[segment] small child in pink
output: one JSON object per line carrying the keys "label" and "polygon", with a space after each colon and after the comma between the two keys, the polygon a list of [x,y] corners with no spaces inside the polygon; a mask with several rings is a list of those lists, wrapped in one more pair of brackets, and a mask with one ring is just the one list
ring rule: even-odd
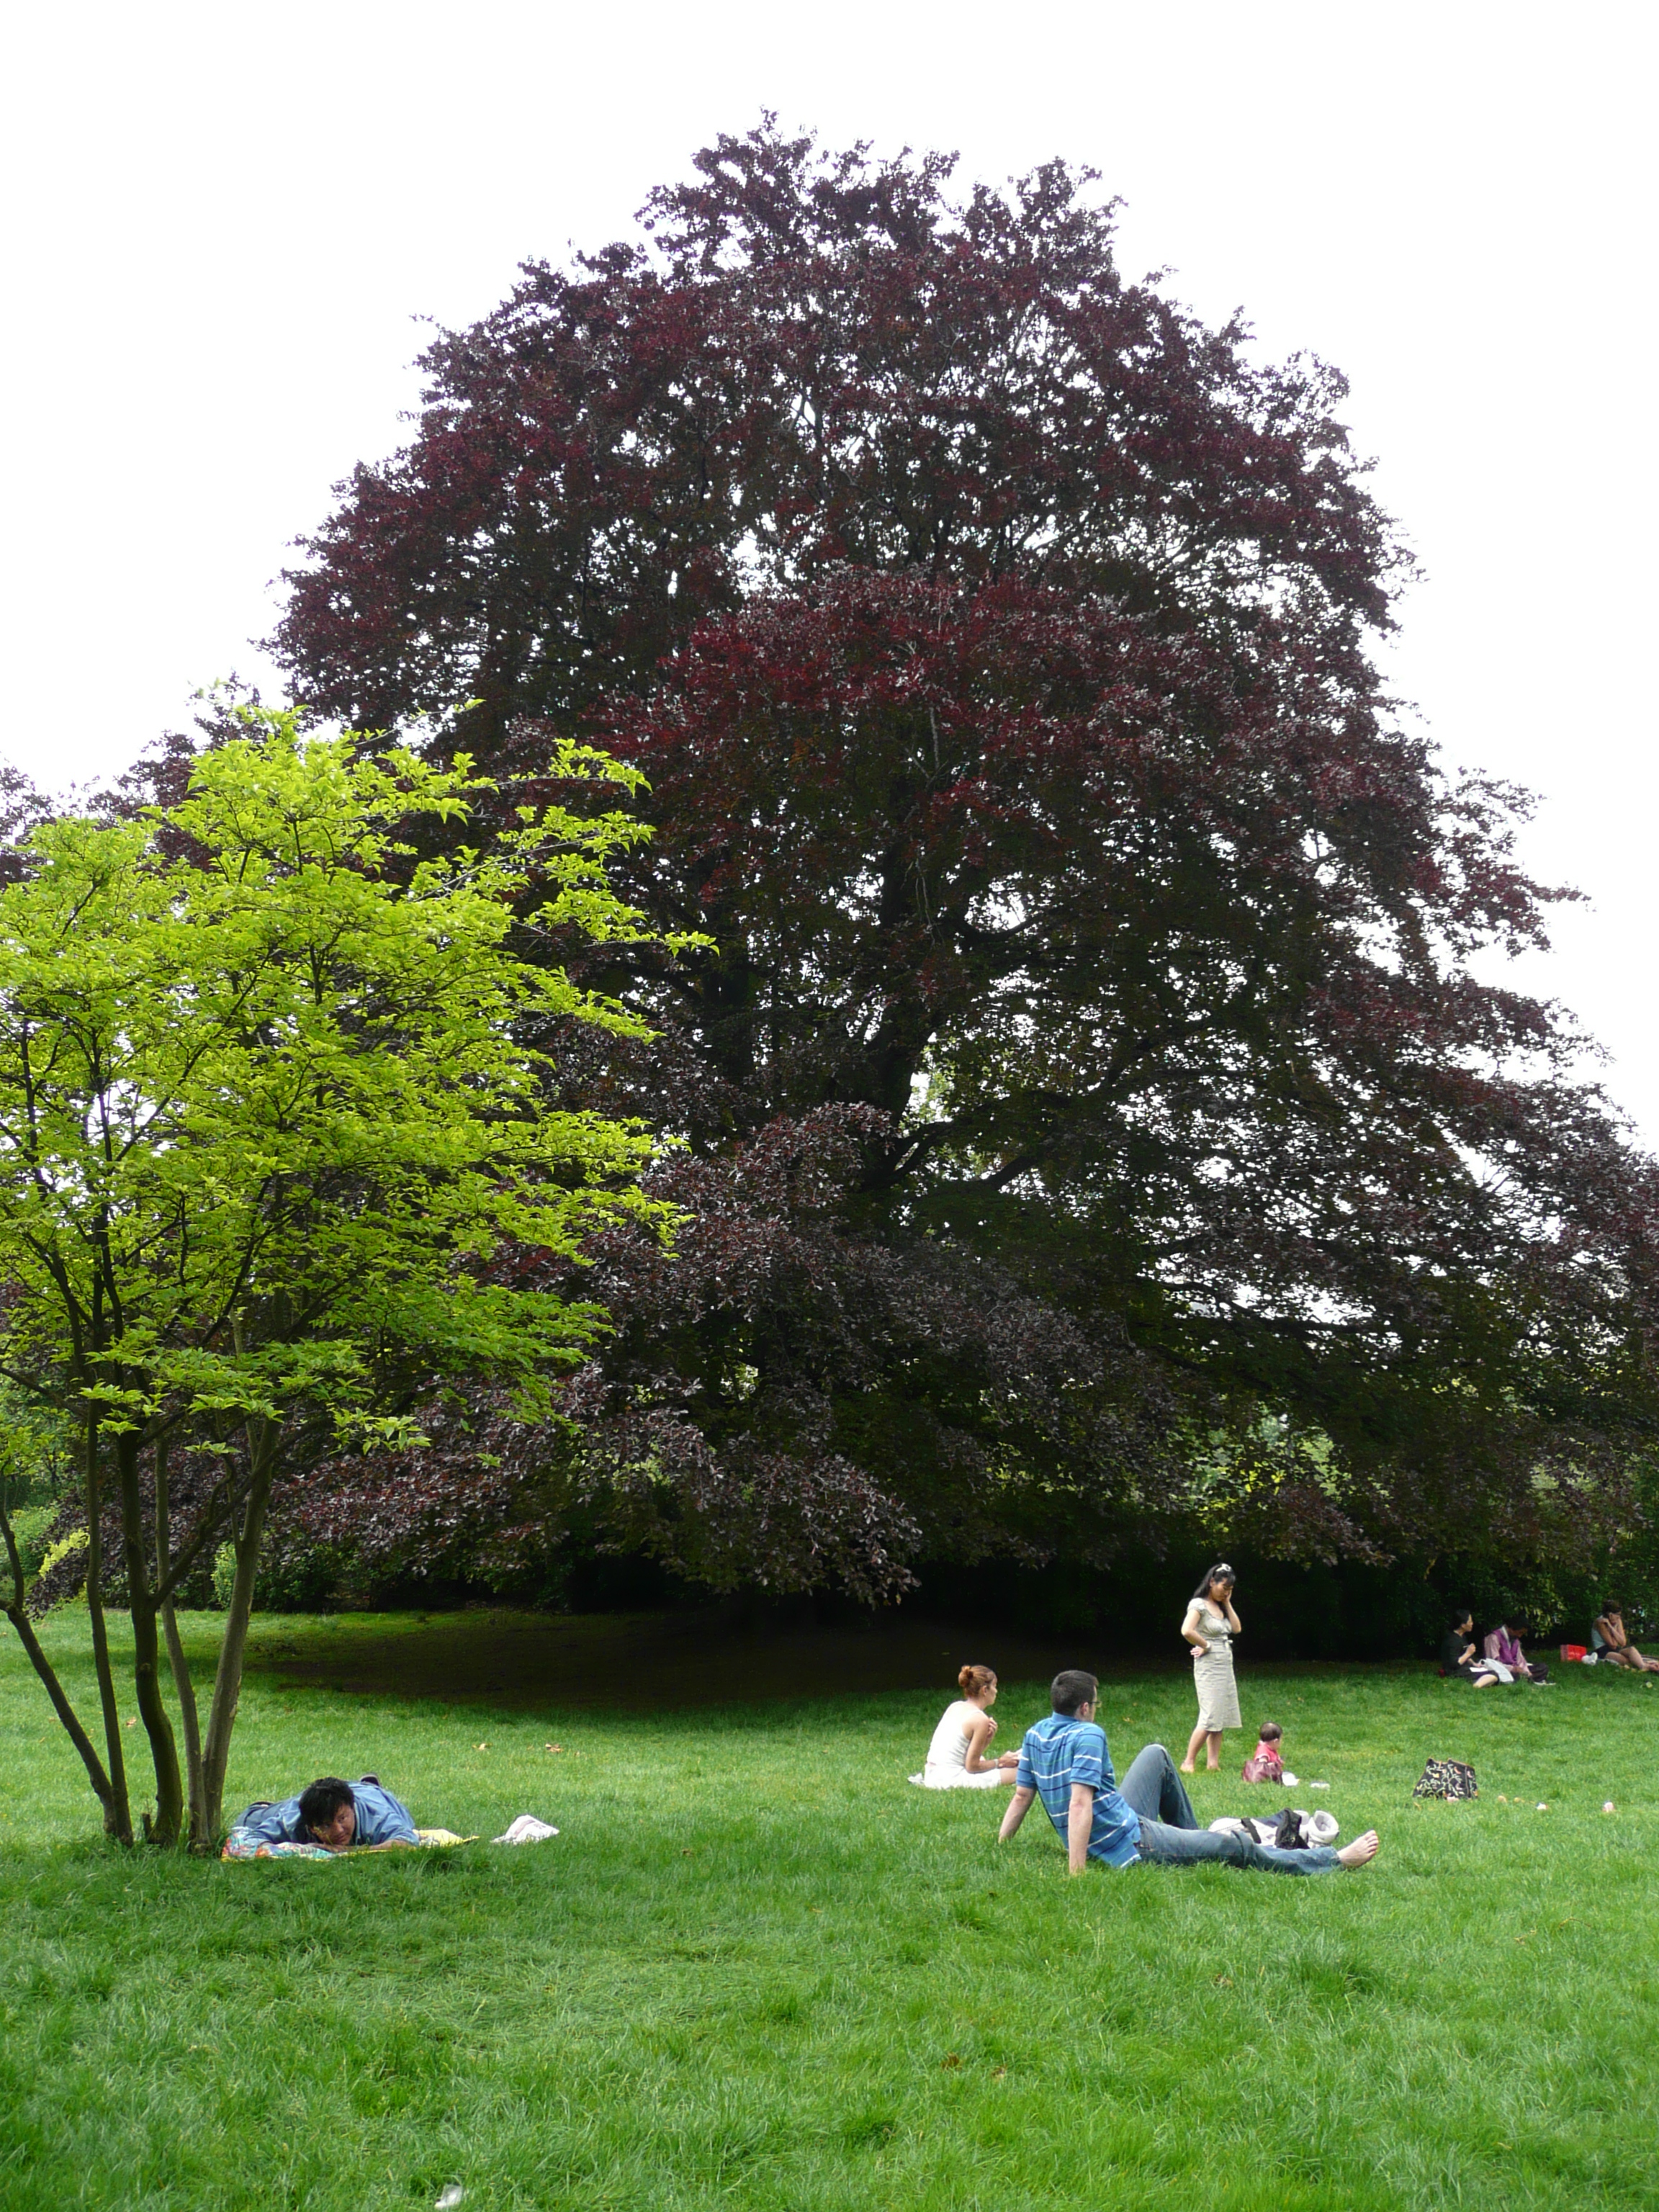
{"label": "small child in pink", "polygon": [[1270,1723],[1261,1725],[1255,1750],[1243,1764],[1241,1778],[1247,1783],[1281,1781],[1284,1772],[1281,1747],[1283,1730],[1276,1724]]}

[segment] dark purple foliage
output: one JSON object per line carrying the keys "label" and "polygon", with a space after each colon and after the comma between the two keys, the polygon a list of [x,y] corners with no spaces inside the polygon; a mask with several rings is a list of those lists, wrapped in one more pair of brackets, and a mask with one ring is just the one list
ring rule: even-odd
{"label": "dark purple foliage", "polygon": [[481,1401],[441,1416],[434,1451],[393,1467],[338,1468],[300,1507],[306,1526],[390,1560],[501,1564],[554,1541],[575,1512],[711,1581],[902,1589],[909,1557],[1066,1550],[1092,1559],[1199,1513],[1289,1553],[1457,1549],[1583,1558],[1625,1523],[1654,1428],[1655,1180],[1576,1066],[1581,1042],[1553,1009],[1475,980],[1472,953],[1542,944],[1547,896],[1514,866],[1515,793],[1449,783],[1382,692],[1370,653],[1405,562],[1346,447],[1340,377],[1314,362],[1260,365],[1241,325],[1212,331],[1114,265],[1110,221],[1064,165],[952,202],[946,161],[824,156],[767,128],[700,155],[694,181],[653,198],[643,236],[559,271],[538,264],[484,323],[437,343],[416,434],[389,463],[358,469],[292,582],[279,647],[315,708],[374,726],[434,714],[431,743],[474,750],[514,803],[538,795],[552,737],[599,741],[646,772],[652,838],[625,886],[653,921],[711,940],[676,963],[611,949],[587,970],[647,1012],[660,1033],[652,1056],[564,1041],[566,1092],[642,1114],[682,1143],[659,1180],[688,1210],[674,1256],[610,1238],[592,1256],[616,1336],[566,1393],[567,1433],[526,1434]]}

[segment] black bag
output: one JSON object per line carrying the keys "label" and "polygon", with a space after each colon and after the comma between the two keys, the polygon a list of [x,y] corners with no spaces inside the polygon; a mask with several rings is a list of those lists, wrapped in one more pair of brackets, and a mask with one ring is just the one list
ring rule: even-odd
{"label": "black bag", "polygon": [[1413,1791],[1413,1798],[1468,1799],[1478,1796],[1478,1786],[1474,1767],[1461,1762],[1431,1759],[1426,1764],[1423,1773]]}
{"label": "black bag", "polygon": [[1304,1850],[1309,1848],[1302,1826],[1303,1814],[1291,1808],[1286,1808],[1277,1815],[1249,1817],[1240,1824],[1249,1838],[1260,1844],[1284,1850]]}

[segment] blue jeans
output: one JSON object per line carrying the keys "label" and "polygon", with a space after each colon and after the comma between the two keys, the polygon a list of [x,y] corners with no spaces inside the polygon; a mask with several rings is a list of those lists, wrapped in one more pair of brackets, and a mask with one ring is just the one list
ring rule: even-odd
{"label": "blue jeans", "polygon": [[1119,1784],[1121,1795],[1140,1818],[1140,1858],[1156,1865],[1182,1865],[1208,1862],[1294,1875],[1310,1875],[1336,1870],[1340,1863],[1336,1850],[1326,1846],[1290,1850],[1255,1844],[1240,1834],[1212,1832],[1200,1826],[1178,1771],[1164,1746],[1152,1743],[1138,1754]]}

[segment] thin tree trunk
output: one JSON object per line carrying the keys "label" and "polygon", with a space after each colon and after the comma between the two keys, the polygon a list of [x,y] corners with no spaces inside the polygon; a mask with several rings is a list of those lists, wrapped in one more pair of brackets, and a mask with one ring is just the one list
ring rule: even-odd
{"label": "thin tree trunk", "polygon": [[[190,1847],[194,1852],[209,1849],[211,1841],[207,1821],[198,1709],[193,1683],[184,1652],[172,1598],[163,1599],[161,1608],[166,1645],[180,1713],[185,1753]],[[155,1446],[155,1515],[157,1587],[164,1587],[172,1568],[167,1439],[161,1438]]]}
{"label": "thin tree trunk", "polygon": [[149,1839],[166,1849],[177,1845],[182,1824],[183,1792],[176,1741],[161,1689],[158,1608],[150,1579],[139,1470],[140,1439],[130,1431],[117,1437],[116,1449],[130,1612],[134,1643],[134,1679],[139,1712],[149,1741],[155,1778],[156,1805],[154,1823],[147,1823]]}
{"label": "thin tree trunk", "polygon": [[26,1652],[86,1769],[92,1787],[106,1813],[106,1826],[113,1794],[108,1775],[38,1638],[24,1607],[24,1577],[14,1530],[3,1507],[0,1504],[0,1534],[3,1539],[12,1583],[13,1598],[1,1608],[18,1634]]}
{"label": "thin tree trunk", "polygon": [[230,1740],[238,1707],[248,1625],[252,1605],[255,1578],[281,1431],[274,1421],[250,1423],[251,1481],[240,1524],[232,1531],[237,1569],[225,1624],[204,1749],[204,1808],[209,1837],[216,1836],[222,1820],[222,1804]]}
{"label": "thin tree trunk", "polygon": [[110,1791],[105,1805],[105,1831],[125,1845],[133,1841],[118,1706],[110,1659],[102,1597],[102,1559],[100,1521],[101,1500],[98,1476],[98,1424],[95,1412],[88,1410],[85,1421],[85,1492],[88,1562],[86,1588],[95,1668],[106,1733]]}

